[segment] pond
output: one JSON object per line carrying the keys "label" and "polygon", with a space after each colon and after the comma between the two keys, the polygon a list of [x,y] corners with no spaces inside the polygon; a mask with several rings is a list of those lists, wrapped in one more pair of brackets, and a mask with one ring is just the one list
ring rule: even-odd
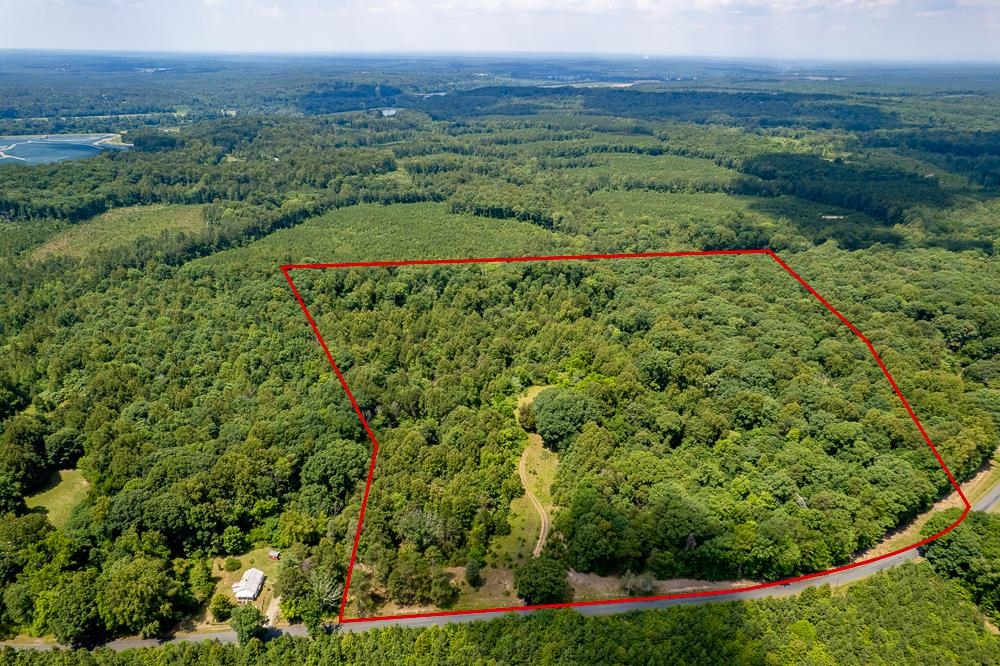
{"label": "pond", "polygon": [[121,150],[129,148],[126,144],[112,143],[119,139],[116,134],[54,134],[50,135],[18,136],[0,136],[0,164],[42,164],[91,157],[98,154],[103,150]]}

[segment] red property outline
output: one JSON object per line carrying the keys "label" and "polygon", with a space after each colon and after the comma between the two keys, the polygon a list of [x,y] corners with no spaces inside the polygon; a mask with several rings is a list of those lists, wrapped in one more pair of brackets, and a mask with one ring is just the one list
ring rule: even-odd
{"label": "red property outline", "polygon": [[[443,616],[483,614],[531,610],[616,604],[716,596],[762,589],[823,577],[889,558],[922,546],[950,532],[966,518],[972,506],[933,443],[870,340],[774,252],[769,249],[732,250],[539,256],[411,260],[297,264],[282,265],[281,269],[295,297],[364,428],[373,446],[373,450],[338,616],[340,623],[382,621]],[[846,326],[865,344],[964,504],[965,508],[958,520],[943,530],[914,544],[879,556],[818,572],[796,577],[744,587],[654,596],[546,604],[352,618],[344,617],[354,567],[379,446],[376,438],[343,376],[290,274],[292,270],[399,266],[529,262],[536,261],[571,261],[662,258],[721,255],[765,255],[771,258]]]}

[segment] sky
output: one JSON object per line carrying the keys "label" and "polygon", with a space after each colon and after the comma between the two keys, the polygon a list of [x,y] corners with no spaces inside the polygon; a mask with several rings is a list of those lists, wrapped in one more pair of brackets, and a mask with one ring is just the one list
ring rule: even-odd
{"label": "sky", "polygon": [[0,48],[226,52],[395,53],[440,52],[597,53],[660,56],[700,56],[853,60],[1000,61],[1000,0],[0,0]]}

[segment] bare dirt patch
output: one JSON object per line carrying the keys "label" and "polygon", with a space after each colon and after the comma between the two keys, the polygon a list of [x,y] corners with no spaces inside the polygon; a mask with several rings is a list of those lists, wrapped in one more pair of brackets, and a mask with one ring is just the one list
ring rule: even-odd
{"label": "bare dirt patch", "polygon": [[[574,601],[622,598],[624,594],[621,588],[621,576],[600,576],[596,574],[582,573],[571,570],[568,575],[569,582],[572,589]],[[654,590],[650,596],[656,596],[748,587],[759,583],[746,580],[730,581],[705,581],[693,579],[654,580]]]}

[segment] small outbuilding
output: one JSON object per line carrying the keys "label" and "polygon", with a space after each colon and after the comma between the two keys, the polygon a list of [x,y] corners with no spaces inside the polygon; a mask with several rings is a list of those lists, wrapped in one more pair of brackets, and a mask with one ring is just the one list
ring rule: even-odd
{"label": "small outbuilding", "polygon": [[264,582],[265,576],[264,572],[255,568],[251,568],[244,572],[240,581],[231,585],[237,601],[244,604],[254,601],[260,593]]}
{"label": "small outbuilding", "polygon": [[269,550],[267,555],[269,560],[276,561],[280,561],[280,551],[271,549],[273,550]]}

